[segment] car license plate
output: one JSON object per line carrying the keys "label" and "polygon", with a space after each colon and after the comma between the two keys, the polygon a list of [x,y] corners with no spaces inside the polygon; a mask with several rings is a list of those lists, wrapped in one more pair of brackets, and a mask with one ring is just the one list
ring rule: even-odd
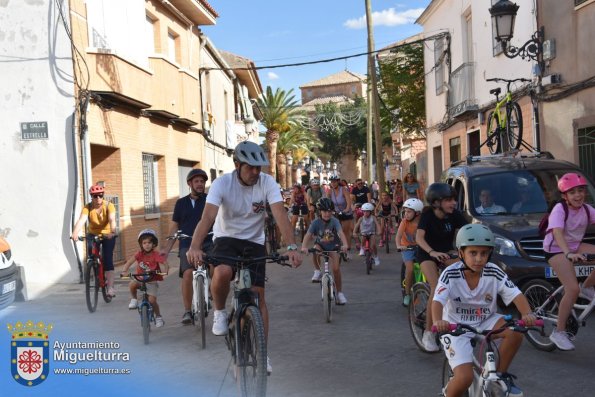
{"label": "car license plate", "polygon": [[[595,265],[581,265],[579,266],[574,266],[576,275],[578,277],[585,277],[589,276],[591,272],[595,270]],[[546,267],[545,270],[545,277],[548,278],[557,278],[557,274],[556,273],[552,267]]]}
{"label": "car license plate", "polygon": [[15,280],[3,285],[2,292],[2,294],[5,294],[10,292],[16,289],[16,280]]}

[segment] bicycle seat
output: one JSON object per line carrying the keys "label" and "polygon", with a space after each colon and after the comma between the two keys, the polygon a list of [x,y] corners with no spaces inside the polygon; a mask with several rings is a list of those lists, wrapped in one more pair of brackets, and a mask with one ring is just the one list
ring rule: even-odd
{"label": "bicycle seat", "polygon": [[488,92],[491,94],[493,94],[497,96],[498,95],[501,93],[501,89],[499,86],[498,88],[492,89]]}

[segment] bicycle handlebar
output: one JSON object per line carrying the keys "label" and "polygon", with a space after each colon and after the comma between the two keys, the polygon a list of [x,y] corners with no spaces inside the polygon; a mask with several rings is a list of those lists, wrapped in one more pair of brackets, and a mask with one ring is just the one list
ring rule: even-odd
{"label": "bicycle handlebar", "polygon": [[595,254],[583,254],[583,255],[585,258],[585,260],[579,262],[586,262],[595,261]]}
{"label": "bicycle handlebar", "polygon": [[175,240],[192,239],[192,236],[187,235],[181,232],[183,231],[179,230],[175,232],[175,234],[166,238],[168,240]]}
{"label": "bicycle handlebar", "polygon": [[[544,326],[544,321],[538,318],[533,326],[527,327],[523,320],[515,320],[509,319],[504,326],[495,330],[486,330],[480,331],[473,327],[467,324],[449,323],[449,331],[443,333],[443,335],[447,333],[456,336],[469,332],[480,335],[486,336],[496,334],[501,332],[508,328],[512,329],[516,332],[525,333],[529,330]],[[437,332],[436,326],[432,324],[431,332]]]}
{"label": "bicycle handlebar", "polygon": [[[98,241],[98,242],[104,239],[104,235],[102,234],[98,234],[100,235],[93,235],[93,240]],[[83,241],[87,240],[87,236],[83,235],[84,236],[78,236],[77,240],[74,241]],[[114,233],[112,238],[114,239],[118,237],[119,236]],[[72,237],[71,238],[72,240]]]}
{"label": "bicycle handlebar", "polygon": [[316,253],[324,255],[327,255],[334,252],[335,253],[339,253],[341,252],[340,248],[337,248],[337,247],[333,250],[326,250],[328,251],[318,249],[318,248],[313,247],[313,248],[308,249],[308,253]]}
{"label": "bicycle handlebar", "polygon": [[292,266],[285,262],[290,258],[287,256],[281,256],[277,254],[275,255],[268,255],[260,257],[235,257],[216,255],[218,256],[206,255],[203,258],[203,262],[211,264],[233,264],[242,267],[251,264],[263,261],[270,263],[274,262],[279,264],[283,266]]}
{"label": "bicycle handlebar", "polygon": [[512,83],[517,81],[524,82],[531,82],[531,80],[530,79],[520,78],[513,79],[495,78],[488,78],[490,79],[486,79],[486,81],[503,82]]}

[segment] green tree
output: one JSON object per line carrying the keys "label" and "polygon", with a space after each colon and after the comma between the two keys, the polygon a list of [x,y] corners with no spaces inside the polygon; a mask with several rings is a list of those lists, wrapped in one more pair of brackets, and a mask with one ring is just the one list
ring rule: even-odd
{"label": "green tree", "polygon": [[277,162],[276,158],[277,152],[277,147],[281,134],[288,132],[293,124],[293,118],[296,114],[296,108],[298,104],[293,93],[293,89],[286,92],[278,87],[274,93],[270,86],[267,86],[265,92],[257,101],[258,105],[263,116],[262,123],[266,129],[266,142],[270,166],[270,172],[272,176],[276,178],[277,171],[276,166]]}
{"label": "green tree", "polygon": [[423,43],[412,43],[393,50],[392,56],[383,58],[379,63],[379,94],[381,98],[381,115],[383,126],[389,129],[397,122],[402,136],[411,138],[416,137],[423,132],[426,124],[425,111],[425,98],[423,48]]}
{"label": "green tree", "polygon": [[322,143],[315,134],[299,125],[292,125],[290,130],[280,135],[277,145],[277,158],[278,180],[283,188],[291,187],[292,181],[286,176],[287,162],[287,155],[291,155],[293,159],[297,162],[306,155],[313,157],[317,156],[312,151],[322,147]]}

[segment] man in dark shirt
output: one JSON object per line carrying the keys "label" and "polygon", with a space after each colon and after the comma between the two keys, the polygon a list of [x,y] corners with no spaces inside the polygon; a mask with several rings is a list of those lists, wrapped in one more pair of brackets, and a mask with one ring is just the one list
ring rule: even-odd
{"label": "man in dark shirt", "polygon": [[[370,202],[372,198],[370,189],[363,183],[362,179],[357,179],[351,191],[352,198],[352,202],[354,206],[354,211],[356,204],[360,204],[357,206],[360,207],[364,204]],[[360,211],[355,211],[356,213],[356,220],[364,214]]]}
{"label": "man in dark shirt", "polygon": [[[196,227],[202,216],[205,205],[206,199],[205,187],[208,177],[205,171],[201,169],[192,169],[187,176],[187,183],[190,189],[190,194],[177,200],[174,210],[170,230],[170,236],[180,229],[183,234],[192,236]],[[191,239],[179,240],[179,256],[180,260],[179,275],[182,280],[181,286],[182,298],[185,310],[182,320],[183,325],[192,323],[191,305],[193,290],[192,281],[194,266],[188,263],[186,253],[191,245]],[[175,243],[175,240],[170,240],[167,246],[162,253],[167,256]],[[209,241],[202,246],[212,243]]]}

